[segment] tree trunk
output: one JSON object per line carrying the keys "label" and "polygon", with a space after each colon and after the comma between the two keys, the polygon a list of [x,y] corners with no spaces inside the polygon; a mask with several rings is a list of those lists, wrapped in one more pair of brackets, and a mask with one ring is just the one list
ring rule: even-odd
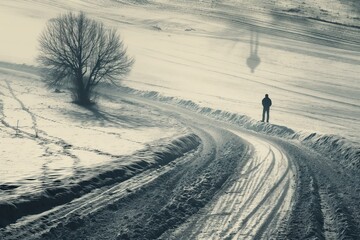
{"label": "tree trunk", "polygon": [[75,102],[79,104],[80,105],[89,105],[91,104],[90,95],[90,91],[85,87],[82,74],[79,73],[76,79],[76,85],[74,90],[75,98]]}
{"label": "tree trunk", "polygon": [[88,95],[90,95],[88,91],[87,92],[84,88],[82,89],[77,89],[77,98],[76,102],[80,105],[90,105],[91,103],[90,96]]}

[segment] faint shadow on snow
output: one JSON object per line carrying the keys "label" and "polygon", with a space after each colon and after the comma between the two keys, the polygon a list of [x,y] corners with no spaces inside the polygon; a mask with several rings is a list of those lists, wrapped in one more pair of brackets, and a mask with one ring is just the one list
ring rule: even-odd
{"label": "faint shadow on snow", "polygon": [[124,109],[119,108],[117,112],[111,111],[107,111],[106,109],[95,106],[90,106],[92,107],[87,107],[82,109],[82,111],[63,109],[61,111],[63,115],[65,115],[71,119],[76,120],[76,122],[80,123],[84,125],[94,126],[107,127],[111,126],[113,127],[130,128],[134,128],[146,126],[146,127],[155,126],[155,123],[149,119],[142,118],[141,115],[131,115],[123,113]]}
{"label": "faint shadow on snow", "polygon": [[18,71],[23,72],[30,73],[38,75],[39,73],[39,68],[31,65],[23,64],[19,64],[6,62],[0,61],[0,68],[4,68]]}

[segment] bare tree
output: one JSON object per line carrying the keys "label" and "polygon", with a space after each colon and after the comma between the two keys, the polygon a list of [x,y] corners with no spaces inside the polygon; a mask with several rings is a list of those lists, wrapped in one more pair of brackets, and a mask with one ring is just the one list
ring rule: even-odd
{"label": "bare tree", "polygon": [[92,104],[94,89],[100,82],[105,81],[115,84],[117,79],[120,79],[129,73],[134,60],[127,56],[126,50],[116,30],[112,29],[106,29],[102,23],[88,18],[83,12],[76,14],[69,12],[49,21],[39,40],[40,44],[40,53],[37,59],[44,69],[44,77],[49,86],[56,87],[60,85],[69,84],[74,97],[74,101],[82,105]]}

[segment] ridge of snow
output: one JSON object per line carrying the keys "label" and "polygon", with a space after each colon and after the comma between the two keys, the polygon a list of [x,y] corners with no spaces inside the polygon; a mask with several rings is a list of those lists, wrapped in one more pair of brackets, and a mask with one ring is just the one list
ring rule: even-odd
{"label": "ridge of snow", "polygon": [[124,91],[130,93],[162,102],[169,103],[191,110],[214,119],[227,122],[238,125],[246,129],[256,132],[272,136],[279,137],[291,140],[296,140],[302,144],[333,159],[337,159],[346,168],[360,170],[360,146],[357,144],[343,137],[333,134],[326,134],[303,132],[298,132],[285,126],[271,124],[260,122],[247,116],[222,110],[215,109],[207,107],[203,107],[193,101],[181,99],[174,97],[170,97],[164,96],[158,92],[152,91],[145,91],[137,90],[127,87],[122,87]]}
{"label": "ridge of snow", "polygon": [[[90,176],[86,179],[82,179],[78,182],[71,181],[64,185],[51,187],[46,189],[38,195],[30,196],[22,196],[13,201],[0,201],[0,228],[4,227],[22,217],[31,214],[39,213],[50,209],[56,206],[69,202],[78,197],[95,189],[102,187],[111,185],[115,183],[124,181],[140,173],[149,169],[160,167],[169,163],[191,151],[196,150],[201,143],[200,137],[192,133],[189,133],[172,140],[168,143],[148,145],[147,149],[141,150],[130,156],[124,156],[105,166],[97,166],[92,172],[97,174],[94,176]],[[136,158],[127,164],[121,163],[128,158]]]}

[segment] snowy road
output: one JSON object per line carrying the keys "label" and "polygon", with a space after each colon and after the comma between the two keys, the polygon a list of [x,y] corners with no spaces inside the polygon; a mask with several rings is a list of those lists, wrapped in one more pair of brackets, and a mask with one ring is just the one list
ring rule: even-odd
{"label": "snowy road", "polygon": [[[25,217],[5,230],[6,239],[29,238],[39,237],[53,227],[52,234],[43,236],[50,239],[59,234],[65,237],[76,236],[90,237],[94,239],[110,237],[115,233],[132,238],[149,238],[160,237],[163,233],[187,220],[186,224],[173,233],[167,233],[169,238],[198,239],[217,239],[227,237],[238,239],[272,235],[289,215],[295,187],[295,173],[292,164],[281,149],[272,143],[260,137],[230,125],[219,126],[219,122],[206,118],[187,110],[134,97],[129,96],[124,99],[148,108],[155,108],[164,114],[186,123],[200,138],[202,143],[199,149],[158,169],[145,171],[125,181],[122,181],[111,186],[98,189],[78,199],[38,215]],[[97,221],[97,230],[91,224],[77,224],[78,221],[91,221],[101,218],[101,223]],[[166,211],[166,215],[159,214],[158,219],[153,215],[154,210],[160,213]],[[124,224],[124,212],[131,212]],[[154,218],[163,223],[159,225],[153,222]],[[133,212],[141,212],[145,216],[140,217]],[[169,216],[176,219],[174,222],[169,222]],[[137,222],[136,226],[130,225],[132,221]],[[132,198],[131,202],[126,202],[127,198]],[[138,204],[145,199],[146,203]],[[125,201],[125,206],[119,207]]]}
{"label": "snowy road", "polygon": [[157,108],[161,108],[163,112],[182,120],[194,128],[201,128],[206,132],[213,128],[220,129],[223,136],[229,133],[234,134],[241,142],[246,144],[246,153],[238,163],[237,169],[232,173],[210,202],[178,227],[167,231],[159,238],[164,239],[305,239],[315,238],[322,239],[357,239],[360,234],[360,210],[357,204],[360,199],[360,178],[355,178],[358,174],[357,170],[345,168],[338,162],[297,142],[247,131],[241,127],[221,121],[214,120],[210,118],[219,119],[216,115],[204,118],[200,114],[169,104],[153,103],[145,98],[145,101],[140,99],[143,104]]}
{"label": "snowy road", "polygon": [[[360,153],[359,148],[360,90],[359,79],[360,49],[358,1],[324,1],[273,0],[213,1],[131,0],[13,1],[5,0],[0,3],[0,23],[4,32],[0,49],[0,239],[174,239],[360,239]],[[98,104],[93,108],[85,108],[69,103],[70,96],[66,89],[54,93],[43,87],[36,67],[21,64],[33,64],[37,51],[37,38],[46,21],[67,10],[82,11],[109,26],[119,29],[129,52],[136,60],[132,73],[118,89],[101,86]],[[268,92],[274,101],[270,124],[258,122],[261,112],[260,99]]]}
{"label": "snowy road", "polygon": [[[251,239],[268,238],[276,233],[279,227],[287,218],[293,201],[295,182],[294,178],[296,173],[294,165],[287,157],[285,152],[275,144],[257,135],[251,133],[227,124],[216,122],[210,120],[183,110],[177,109],[176,113],[180,113],[179,117],[183,118],[187,116],[186,122],[194,127],[202,126],[204,131],[208,131],[210,126],[219,128],[226,133],[228,131],[234,134],[240,139],[246,139],[246,143],[248,148],[247,159],[240,162],[237,169],[232,175],[213,201],[203,209],[198,214],[177,230],[170,238],[177,239]],[[170,111],[174,111],[173,105]]]}
{"label": "snowy road", "polygon": [[[253,149],[253,152],[250,159],[243,166],[241,170],[233,176],[229,185],[215,201],[205,208],[196,218],[189,223],[187,228],[177,232],[175,239],[252,239],[269,238],[278,228],[282,221],[284,221],[291,207],[294,190],[294,170],[287,158],[281,150],[271,143],[249,136],[246,136]],[[244,136],[244,134],[239,133],[240,136]]]}
{"label": "snowy road", "polygon": [[[184,153],[171,157],[176,148],[167,153],[163,147],[152,147],[155,154],[149,155],[156,159],[159,155],[161,164],[149,165],[142,160],[142,155],[136,154],[132,157],[134,164],[124,166],[130,171],[125,179],[119,171],[114,175],[109,172],[101,173],[89,183],[81,182],[82,194],[56,204],[57,200],[61,195],[55,195],[55,205],[41,212],[20,215],[16,222],[0,229],[1,239],[52,239],[56,238],[113,239],[263,239],[274,237],[278,239],[307,238],[332,239],[345,238],[354,239],[358,236],[360,215],[357,203],[360,198],[360,180],[353,177],[356,173],[349,169],[344,169],[340,164],[321,155],[297,143],[252,132],[236,125],[197,113],[189,109],[116,90],[103,96],[104,100],[117,104],[128,103],[135,109],[146,109],[171,122],[176,121],[189,128],[191,141],[182,141],[174,142],[175,146],[182,146]],[[29,112],[37,110],[26,107],[24,102],[24,108]],[[111,166],[116,169],[119,163],[115,162]],[[22,91],[14,91],[15,96]],[[68,151],[77,146],[69,146]],[[42,124],[38,124],[38,128],[42,129]]]}

